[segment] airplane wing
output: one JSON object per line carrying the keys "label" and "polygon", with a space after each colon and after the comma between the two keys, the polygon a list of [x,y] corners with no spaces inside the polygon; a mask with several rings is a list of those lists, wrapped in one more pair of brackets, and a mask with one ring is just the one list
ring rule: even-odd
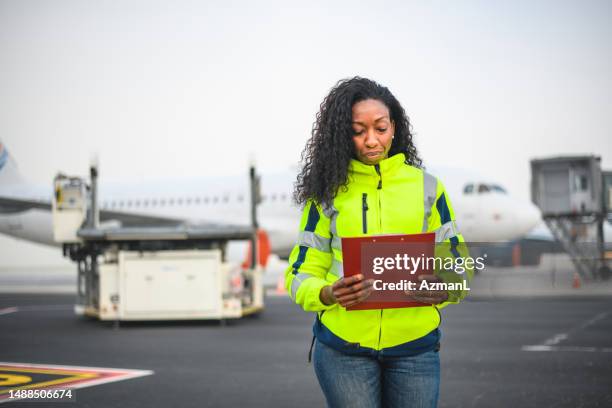
{"label": "airplane wing", "polygon": [[[122,226],[128,227],[147,226],[153,225],[158,226],[177,226],[185,223],[186,220],[167,217],[153,216],[141,214],[137,214],[105,210],[100,209],[100,222],[116,221],[120,222]],[[31,209],[38,209],[51,211],[52,207],[49,201],[10,197],[6,196],[0,196],[0,213],[13,213],[25,211]]]}
{"label": "airplane wing", "polygon": [[51,203],[37,200],[30,200],[26,199],[16,198],[5,196],[0,196],[0,213],[10,213],[19,212],[31,209],[42,209],[51,210]]}

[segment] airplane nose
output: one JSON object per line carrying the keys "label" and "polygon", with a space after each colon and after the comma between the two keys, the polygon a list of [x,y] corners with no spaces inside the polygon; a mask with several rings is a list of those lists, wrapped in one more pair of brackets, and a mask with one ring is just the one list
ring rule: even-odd
{"label": "airplane nose", "polygon": [[538,207],[531,203],[527,203],[525,207],[521,214],[519,222],[522,230],[526,233],[538,225],[542,221],[541,213]]}

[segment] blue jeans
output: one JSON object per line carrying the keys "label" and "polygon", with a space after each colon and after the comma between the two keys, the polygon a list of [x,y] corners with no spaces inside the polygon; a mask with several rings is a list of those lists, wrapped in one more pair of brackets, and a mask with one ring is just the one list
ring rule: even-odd
{"label": "blue jeans", "polygon": [[317,340],[313,358],[315,372],[328,404],[329,408],[393,408],[397,407],[408,408],[436,408],[438,399],[440,379],[440,366],[438,351],[429,351],[415,356],[405,357],[389,357],[351,356],[335,350]]}

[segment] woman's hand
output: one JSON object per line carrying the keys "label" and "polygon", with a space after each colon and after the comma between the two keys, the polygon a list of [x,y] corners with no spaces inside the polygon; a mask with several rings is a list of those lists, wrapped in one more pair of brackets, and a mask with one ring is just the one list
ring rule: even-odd
{"label": "woman's hand", "polygon": [[340,279],[333,283],[335,284],[323,287],[320,292],[320,300],[326,305],[331,305],[337,303],[346,308],[357,304],[368,298],[373,289],[373,280],[364,280],[364,276],[360,274]]}
{"label": "woman's hand", "polygon": [[[439,304],[444,302],[448,299],[449,295],[446,290],[406,290],[405,292],[411,300],[423,303],[432,304]],[[419,281],[427,280],[427,283],[442,282],[442,279],[434,275],[420,275],[418,277]]]}

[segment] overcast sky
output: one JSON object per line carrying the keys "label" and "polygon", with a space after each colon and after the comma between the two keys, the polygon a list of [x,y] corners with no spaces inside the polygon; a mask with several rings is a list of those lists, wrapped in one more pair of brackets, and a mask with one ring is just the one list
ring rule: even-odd
{"label": "overcast sky", "polygon": [[[58,169],[68,173],[85,173],[91,155],[98,154],[103,180],[135,180],[190,177],[244,172],[250,155],[265,169],[286,170],[297,162],[322,99],[337,80],[356,75],[369,77],[389,87],[406,109],[416,133],[417,148],[427,163],[469,168],[500,182],[518,197],[529,198],[529,159],[564,154],[601,154],[605,168],[612,168],[612,1],[400,1],[394,2],[310,1],[288,8],[289,2],[119,1],[46,1],[0,0],[0,138],[16,159],[23,174],[35,182],[50,183]],[[59,257],[58,251],[36,251],[33,246],[0,237],[0,265],[18,264],[25,255],[40,253],[45,262]]]}

